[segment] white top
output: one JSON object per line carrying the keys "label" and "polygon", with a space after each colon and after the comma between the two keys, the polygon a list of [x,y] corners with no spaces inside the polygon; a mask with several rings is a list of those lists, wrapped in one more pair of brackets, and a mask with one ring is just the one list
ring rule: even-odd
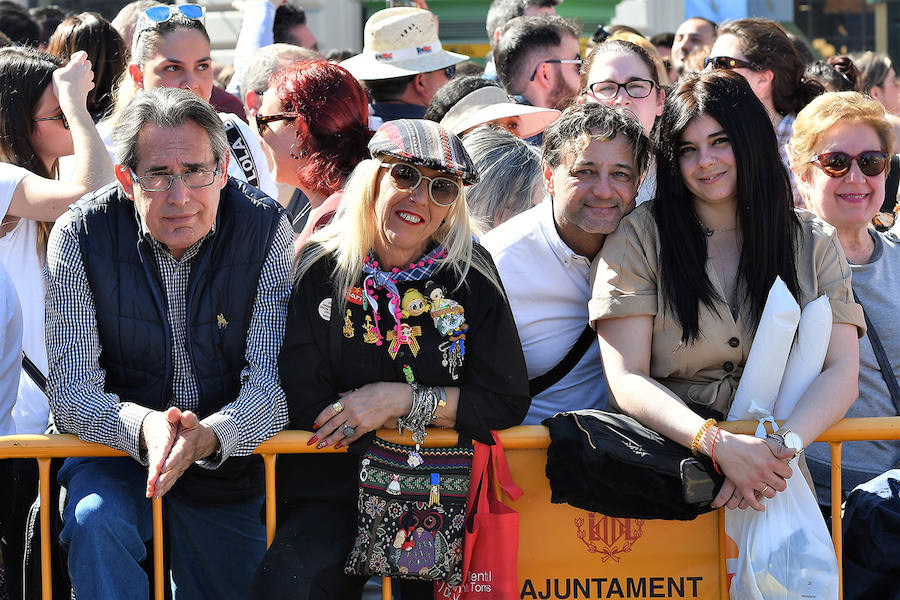
{"label": "white top", "polygon": [[[568,353],[588,323],[588,301],[590,297],[590,259],[575,253],[561,239],[554,224],[551,201],[545,200],[536,206],[510,219],[485,235],[481,242],[492,254],[507,293],[524,352],[529,380],[548,372]],[[560,411],[590,408],[601,409],[606,406],[608,396],[602,368],[598,344],[593,343],[575,367],[559,382],[534,398],[523,424],[537,424]]]}
{"label": "white top", "polygon": [[15,289],[6,271],[0,265],[0,436],[16,434],[16,427],[12,415],[13,401],[17,396],[21,366],[22,319]]}
{"label": "white top", "polygon": [[[43,433],[47,426],[49,407],[48,399],[21,369],[21,352],[23,348],[30,358],[43,373],[47,374],[47,361],[44,340],[44,287],[42,273],[42,264],[37,253],[37,222],[21,218],[14,228],[0,239],[0,266],[14,290],[12,295],[17,296],[16,307],[18,330],[14,360],[17,394],[15,405],[10,407],[14,426],[8,433]],[[5,216],[15,190],[23,178],[30,173],[25,169],[0,162],[0,218]],[[7,338],[3,338],[3,351],[0,381],[7,362],[12,359],[7,353]],[[7,389],[5,383],[0,383],[0,403],[11,396],[6,396]],[[0,321],[5,324],[8,315],[0,305]],[[3,428],[4,411],[0,409],[0,432]]]}

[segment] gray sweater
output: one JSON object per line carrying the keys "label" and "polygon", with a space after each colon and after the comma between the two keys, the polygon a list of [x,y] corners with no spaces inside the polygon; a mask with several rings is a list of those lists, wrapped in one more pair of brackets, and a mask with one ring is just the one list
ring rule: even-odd
{"label": "gray sweater", "polygon": [[[895,376],[900,373],[900,320],[897,313],[897,307],[900,300],[900,237],[892,233],[881,234],[869,230],[875,242],[875,249],[868,263],[861,265],[851,265],[853,289],[875,329],[889,359]],[[873,441],[869,442],[845,442],[842,446],[842,486],[845,495],[856,486],[894,467],[900,460],[900,441]],[[859,397],[847,412],[846,417],[896,416],[897,414],[867,334],[859,342],[860,358]],[[807,462],[815,484],[819,503],[830,506],[830,451],[827,443],[813,443],[806,451]]]}

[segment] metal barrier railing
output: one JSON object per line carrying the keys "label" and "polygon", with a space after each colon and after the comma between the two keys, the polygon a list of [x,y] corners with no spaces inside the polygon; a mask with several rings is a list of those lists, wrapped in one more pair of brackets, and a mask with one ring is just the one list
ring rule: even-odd
{"label": "metal barrier railing", "polygon": [[[19,435],[0,437],[0,458],[37,458],[40,479],[42,594],[43,600],[51,600],[49,479],[51,458],[75,456],[127,456],[124,452],[98,444],[80,441],[73,435]],[[840,574],[842,570],[842,529],[840,516],[841,494],[841,443],[847,441],[886,440],[900,440],[900,417],[843,419],[816,440],[828,442],[831,448],[832,534]],[[316,449],[306,445],[313,433],[302,431],[282,431],[253,451],[263,457],[265,471],[267,547],[273,541],[276,527],[275,496],[275,464],[278,454],[301,453],[342,452],[346,450]],[[500,438],[506,450],[546,448],[550,442],[547,429],[542,426],[519,426],[500,432]],[[154,587],[157,600],[163,599],[165,579],[163,560],[162,499],[154,499],[152,503],[153,523]],[[724,510],[719,510],[719,580],[720,598],[727,599],[728,593],[725,558]],[[428,433],[427,446],[455,446],[458,442],[456,431],[433,429]],[[722,424],[723,428],[735,433],[753,433],[758,425],[755,421],[735,421]],[[399,435],[396,431],[381,430],[378,435],[390,441],[409,444],[413,442],[409,434]],[[391,599],[390,578],[383,578],[382,594],[384,600]]]}

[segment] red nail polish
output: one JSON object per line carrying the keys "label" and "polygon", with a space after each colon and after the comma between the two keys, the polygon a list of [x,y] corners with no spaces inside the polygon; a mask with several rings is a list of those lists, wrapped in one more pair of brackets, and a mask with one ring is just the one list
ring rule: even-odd
{"label": "red nail polish", "polygon": [[314,435],[307,443],[308,446],[310,446],[314,444],[318,441],[318,437]]}
{"label": "red nail polish", "polygon": [[319,424],[315,423],[314,422],[313,429],[314,431],[318,429],[320,426]]}
{"label": "red nail polish", "polygon": [[335,449],[339,449],[343,446],[342,442],[337,442],[334,447]]}

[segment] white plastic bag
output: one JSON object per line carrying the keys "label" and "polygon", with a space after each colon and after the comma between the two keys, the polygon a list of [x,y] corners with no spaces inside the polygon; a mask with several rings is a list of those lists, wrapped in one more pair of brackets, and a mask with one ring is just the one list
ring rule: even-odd
{"label": "white plastic bag", "polygon": [[750,508],[742,510],[726,510],[726,535],[734,541],[738,548],[738,557],[727,561],[727,573],[734,574],[730,584],[730,599],[738,600],[833,600],[838,598],[838,579],[837,562],[830,537],[813,494],[794,463],[794,476],[787,480],[787,489],[771,499],[762,499],[767,511],[758,512]]}
{"label": "white plastic bag", "polygon": [[[839,586],[836,556],[825,523],[812,492],[799,470],[796,461],[792,461],[793,475],[787,482],[787,488],[771,499],[763,498],[764,512],[747,509],[725,510],[725,534],[737,548],[737,557],[726,560],[731,600],[837,600]],[[773,411],[782,419],[789,415],[801,395],[821,370],[830,335],[831,311],[826,297],[807,305],[802,313],[779,278],[770,291],[762,320],[769,314],[772,321],[760,324],[728,419],[754,419],[761,422],[756,435],[764,437],[763,421],[772,421]],[[799,335],[793,339],[799,320]]]}

